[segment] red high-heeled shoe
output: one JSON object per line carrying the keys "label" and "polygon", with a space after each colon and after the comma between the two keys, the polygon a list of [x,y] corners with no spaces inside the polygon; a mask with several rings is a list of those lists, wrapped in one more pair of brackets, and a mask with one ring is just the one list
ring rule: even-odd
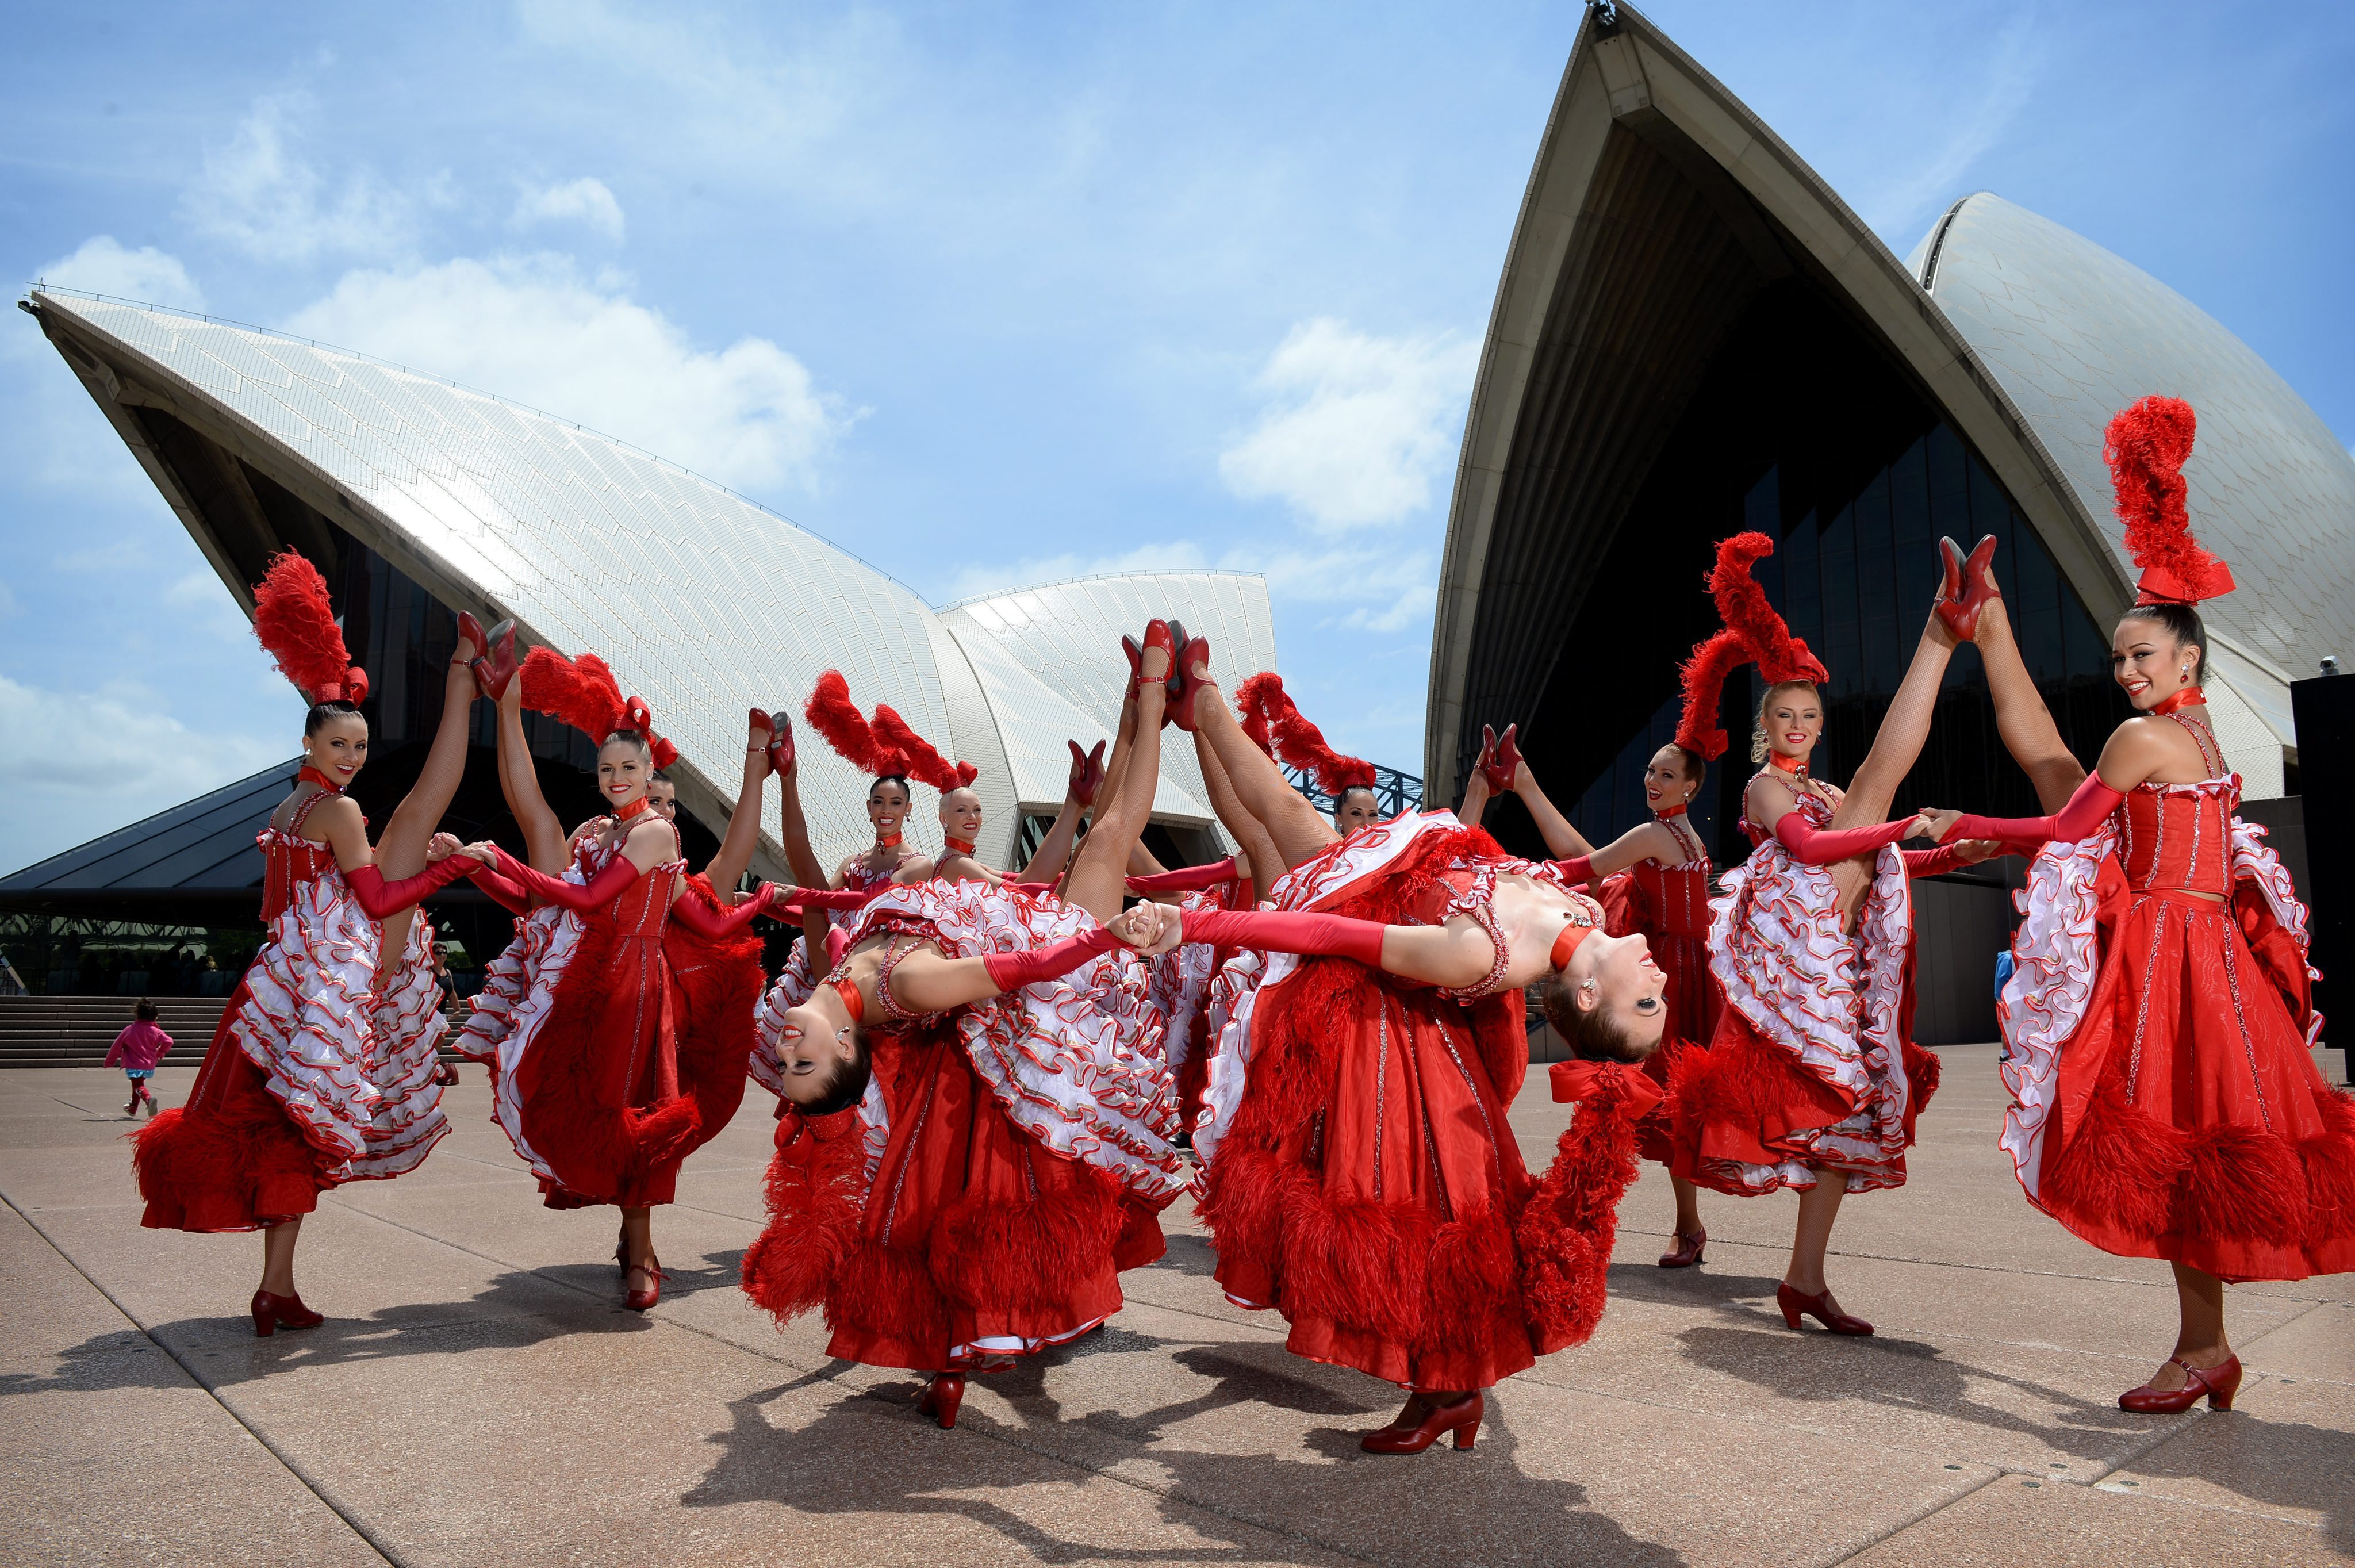
{"label": "red high-heeled shoe", "polygon": [[1068,785],[1075,800],[1083,806],[1092,805],[1106,775],[1103,761],[1106,742],[1099,740],[1091,752],[1083,752],[1076,741],[1066,741],[1073,760]]}
{"label": "red high-heeled shoe", "polygon": [[1871,1324],[1839,1310],[1828,1289],[1813,1296],[1801,1294],[1785,1283],[1778,1285],[1776,1300],[1787,1325],[1794,1329],[1800,1329],[1802,1315],[1813,1315],[1833,1334],[1849,1336],[1870,1336],[1875,1332]]}
{"label": "red high-heeled shoe", "polygon": [[257,1337],[271,1337],[276,1328],[301,1329],[314,1327],[325,1321],[324,1315],[306,1307],[296,1292],[280,1296],[259,1288],[252,1297],[250,1307]]}
{"label": "red high-heeled shoe", "polygon": [[453,657],[453,665],[463,663],[471,669],[475,662],[486,654],[490,645],[488,638],[478,621],[469,612],[460,611],[455,618],[461,638],[472,644],[476,651],[472,657],[463,662]]}
{"label": "red high-heeled shoe", "polygon": [[1501,795],[1512,793],[1521,758],[1517,743],[1517,722],[1508,725],[1501,737],[1497,737],[1484,725],[1484,733],[1495,743],[1484,766],[1492,793]]}
{"label": "red high-heeled shoe", "polygon": [[1939,542],[1943,581],[1933,609],[1958,641],[1973,642],[1980,611],[1987,603],[2002,598],[1992,578],[1990,564],[1997,542],[1995,536],[1987,534],[1973,549],[1966,559],[1952,538],[1942,538]]}
{"label": "red high-heeled shoe", "polygon": [[461,613],[461,632],[477,641],[481,652],[468,663],[482,694],[495,701],[500,698],[517,672],[519,662],[515,645],[516,624],[513,617],[503,621],[485,634],[471,616]]}
{"label": "red high-heeled shoe", "polygon": [[1678,1269],[1698,1265],[1702,1263],[1707,1236],[1705,1227],[1689,1234],[1679,1231],[1673,1233],[1674,1245],[1658,1258],[1657,1266],[1663,1269]]}
{"label": "red high-heeled shoe", "polygon": [[1192,733],[1198,721],[1198,697],[1203,690],[1215,688],[1208,672],[1211,645],[1207,638],[1197,637],[1190,640],[1175,667],[1179,678],[1178,694],[1166,710],[1166,716],[1182,731]]}
{"label": "red high-heeled shoe", "polygon": [[[1159,648],[1168,656],[1165,675],[1158,678],[1165,683],[1177,673],[1183,646],[1176,641],[1169,622],[1156,616],[1148,623],[1142,642],[1134,689],[1140,690],[1156,677],[1146,677],[1142,672],[1142,651]],[[1164,723],[1167,721],[1167,706],[1165,702]]]}
{"label": "red high-heeled shoe", "polygon": [[793,772],[797,762],[797,745],[789,716],[784,710],[773,710],[767,715],[772,731],[772,740],[767,750],[773,773],[781,777]]}
{"label": "red high-heeled shoe", "polygon": [[656,1260],[651,1259],[645,1264],[633,1266],[646,1276],[648,1284],[643,1288],[627,1291],[623,1304],[627,1309],[643,1312],[650,1309],[659,1303],[665,1275]]}
{"label": "red high-heeled shoe", "polygon": [[2139,1413],[2181,1413],[2205,1396],[2213,1410],[2229,1411],[2243,1377],[2243,1367],[2235,1354],[2212,1369],[2197,1369],[2178,1356],[2169,1359],[2185,1371],[2185,1382],[2179,1390],[2159,1391],[2147,1384],[2122,1394],[2117,1401],[2120,1409]]}
{"label": "red high-heeled shoe", "polygon": [[954,1429],[965,1385],[964,1375],[957,1372],[943,1371],[932,1375],[918,1403],[918,1413],[932,1417],[943,1430]]}
{"label": "red high-heeled shoe", "polygon": [[1128,698],[1134,699],[1144,682],[1141,668],[1142,647],[1135,638],[1124,634],[1120,640],[1132,674],[1125,692]]}
{"label": "red high-heeled shoe", "polygon": [[1450,1403],[1432,1407],[1419,1424],[1406,1426],[1401,1420],[1366,1434],[1359,1444],[1363,1451],[1380,1454],[1417,1454],[1430,1447],[1443,1433],[1454,1432],[1454,1447],[1460,1451],[1471,1450],[1486,1413],[1483,1392],[1476,1390]]}

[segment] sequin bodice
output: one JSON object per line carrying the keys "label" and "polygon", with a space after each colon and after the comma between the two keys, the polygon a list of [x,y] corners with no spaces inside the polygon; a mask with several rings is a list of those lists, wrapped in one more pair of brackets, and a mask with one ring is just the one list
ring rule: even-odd
{"label": "sequin bodice", "polygon": [[2194,784],[2141,784],[2129,793],[2116,814],[2121,834],[2120,857],[2129,885],[2137,891],[2183,891],[2222,896],[2231,892],[2231,825],[2238,793],[2234,780],[2226,777]]}
{"label": "sequin bodice", "polygon": [[1710,860],[1697,837],[1681,819],[1661,818],[1661,823],[1678,837],[1690,859],[1681,866],[1668,867],[1648,859],[1636,862],[1629,870],[1646,917],[1646,929],[1658,934],[1706,937],[1710,924]]}

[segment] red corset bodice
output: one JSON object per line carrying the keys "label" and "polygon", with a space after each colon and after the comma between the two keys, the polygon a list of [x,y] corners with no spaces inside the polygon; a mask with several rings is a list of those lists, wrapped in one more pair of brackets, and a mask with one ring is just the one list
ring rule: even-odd
{"label": "red corset bodice", "polygon": [[2141,784],[2130,792],[2116,814],[2121,836],[2119,857],[2130,887],[2138,891],[2184,891],[2222,896],[2232,891],[2231,825],[2238,791],[2232,777],[2190,785]]}
{"label": "red corset bodice", "polygon": [[289,907],[301,885],[317,880],[337,865],[331,847],[308,840],[292,833],[266,827],[257,837],[265,857],[265,879],[261,916],[265,924],[275,921]]}
{"label": "red corset bodice", "polygon": [[1665,867],[1650,859],[1636,861],[1630,869],[1633,881],[1645,912],[1646,930],[1658,934],[1706,937],[1710,925],[1709,863],[1705,858],[1676,868]]}
{"label": "red corset bodice", "polygon": [[[591,920],[610,921],[616,933],[623,938],[659,939],[685,864],[677,861],[661,865],[637,878],[609,904],[590,915]],[[585,878],[591,879],[620,851],[618,844],[600,849],[591,836],[583,835],[576,844],[576,861]]]}
{"label": "red corset bodice", "polygon": [[890,883],[896,873],[896,869],[877,870],[869,868],[861,861],[848,866],[844,872],[844,885],[847,890],[862,892]]}

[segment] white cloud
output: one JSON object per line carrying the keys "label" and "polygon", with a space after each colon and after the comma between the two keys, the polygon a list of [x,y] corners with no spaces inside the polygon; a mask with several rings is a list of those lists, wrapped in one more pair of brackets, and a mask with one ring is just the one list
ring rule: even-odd
{"label": "white cloud", "polygon": [[1281,498],[1325,533],[1397,522],[1431,504],[1433,481],[1447,465],[1477,355],[1474,346],[1452,335],[1391,338],[1358,332],[1334,318],[1318,317],[1294,327],[1253,383],[1268,399],[1257,425],[1220,453],[1220,471],[1231,491],[1246,499]]}
{"label": "white cloud", "polygon": [[559,185],[527,188],[519,198],[512,220],[518,227],[543,222],[578,221],[617,242],[623,238],[626,224],[622,208],[609,188],[595,177],[582,177]]}
{"label": "white cloud", "polygon": [[36,275],[46,283],[115,297],[201,312],[206,304],[202,293],[176,258],[151,245],[130,251],[108,234],[91,238],[69,256],[44,264]]}
{"label": "white cloud", "polygon": [[419,203],[433,194],[396,191],[365,170],[345,176],[334,189],[317,167],[302,155],[301,145],[317,117],[316,104],[306,92],[295,92],[258,99],[229,143],[204,150],[201,174],[181,200],[184,213],[194,225],[266,261],[302,262],[321,255],[403,253],[412,242]]}
{"label": "white cloud", "polygon": [[700,350],[663,314],[634,302],[611,278],[586,279],[569,257],[544,255],[453,261],[401,272],[362,270],[346,273],[328,294],[281,324],[297,335],[363,351],[529,404],[621,439],[739,489],[814,485],[818,465],[858,416],[833,394],[819,391],[801,361],[769,339],[745,336],[716,353]]}
{"label": "white cloud", "polygon": [[294,753],[298,737],[290,733],[275,745],[252,737],[212,735],[190,730],[168,715],[162,694],[134,682],[112,682],[94,692],[70,693],[37,688],[0,675],[0,748],[16,759],[15,786],[29,808],[0,839],[0,859],[35,859],[252,773]]}
{"label": "white cloud", "polygon": [[1975,91],[1962,83],[1943,80],[1940,92],[1906,100],[1916,112],[1925,105],[1947,109],[1942,141],[1922,163],[1884,176],[1867,190],[1859,207],[1871,227],[1881,232],[1899,232],[1967,191],[1963,182],[1973,165],[1999,142],[2029,102],[2047,63],[2043,29],[2031,14],[2016,16],[1998,32]]}

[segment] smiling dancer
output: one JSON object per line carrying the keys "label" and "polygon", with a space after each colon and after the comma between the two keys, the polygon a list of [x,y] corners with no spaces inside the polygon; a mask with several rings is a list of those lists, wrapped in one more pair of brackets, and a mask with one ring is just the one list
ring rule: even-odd
{"label": "smiling dancer", "polygon": [[1712,968],[1727,998],[1711,1047],[1677,1086],[1674,1170],[1702,1186],[1743,1198],[1792,1188],[1801,1194],[1793,1250],[1776,1302],[1792,1328],[1812,1315],[1835,1335],[1870,1335],[1871,1324],[1840,1311],[1823,1276],[1828,1237],[1845,1193],[1902,1185],[1917,1118],[1936,1086],[1938,1060],[1913,1043],[1913,933],[1909,877],[1949,869],[1987,850],[1986,844],[1904,855],[1895,845],[1925,829],[1918,816],[1883,822],[1890,801],[1925,741],[1941,679],[1957,639],[1934,613],[1869,752],[1844,793],[1810,773],[1808,762],[1823,731],[1822,667],[1751,581],[1750,566],[1774,549],[1764,534],[1743,533],[1721,543],[1710,583],[1727,628],[1695,649],[1688,688],[1706,690],[1744,662],[1755,662],[1766,681],[1751,750],[1763,767],[1745,789],[1742,827],[1755,847],[1745,865],[1725,871],[1710,933]]}
{"label": "smiling dancer", "polygon": [[[1612,935],[1641,933],[1669,982],[1663,995],[1668,1013],[1661,1049],[1645,1060],[1643,1070],[1664,1093],[1689,1052],[1705,1051],[1715,1034],[1724,996],[1708,961],[1711,862],[1687,813],[1706,775],[1707,764],[1723,753],[1728,738],[1714,723],[1725,669],[1698,657],[1684,669],[1684,704],[1676,738],[1650,758],[1642,779],[1652,817],[1599,850],[1583,838],[1549,801],[1517,747],[1517,727],[1508,725],[1501,740],[1487,730],[1480,761],[1467,784],[1464,818],[1476,825],[1491,793],[1518,795],[1556,858],[1585,857]],[[1701,1264],[1708,1236],[1699,1215],[1697,1185],[1675,1170],[1669,1114],[1664,1104],[1646,1117],[1639,1130],[1642,1157],[1669,1167],[1676,1211],[1671,1247],[1657,1260],[1662,1269]]]}
{"label": "smiling dancer", "polygon": [[[1207,1174],[1200,1211],[1219,1251],[1218,1280],[1238,1305],[1282,1311],[1296,1354],[1367,1371],[1411,1391],[1398,1419],[1360,1440],[1369,1452],[1417,1453],[1446,1433],[1469,1448],[1485,1414],[1484,1389],[1550,1350],[1584,1340],[1599,1318],[1616,1199],[1635,1172],[1633,1123],[1650,1085],[1625,1068],[1657,1046],[1666,1014],[1643,939],[1605,935],[1598,904],[1568,890],[1557,868],[1516,860],[1443,811],[1337,834],[1220,702],[1201,641],[1188,647],[1176,719],[1214,750],[1241,808],[1256,818],[1284,866],[1270,912],[1184,912],[1167,938],[1240,948],[1216,981],[1225,1015],[1194,1140]],[[1547,1012],[1585,1058],[1560,1088],[1582,1104],[1544,1183],[1530,1180],[1505,1117],[1528,1067],[1520,988],[1543,985]],[[1300,720],[1286,747],[1316,766],[1331,750]],[[1253,677],[1251,707],[1280,713],[1272,676]]]}
{"label": "smiling dancer", "polygon": [[[308,561],[290,551],[274,559],[255,594],[255,635],[311,705],[305,719],[301,777],[258,838],[265,858],[262,945],[224,1012],[186,1106],[160,1113],[137,1136],[135,1168],[147,1226],[205,1232],[262,1230],[264,1272],[250,1307],[258,1336],[324,1321],[300,1299],[292,1271],[296,1240],[319,1192],[349,1180],[389,1179],[415,1168],[447,1130],[434,1070],[440,1020],[427,922],[408,920],[415,902],[467,869],[432,832],[463,769],[466,714],[474,691],[466,661],[483,642],[471,619],[448,679],[443,716],[418,784],[389,824],[381,853],[370,850],[365,816],[345,793],[368,758],[367,675],[350,664],[324,580]],[[404,922],[389,965],[379,922]],[[388,882],[384,869],[397,858],[416,862],[416,873]]]}
{"label": "smiling dancer", "polygon": [[[2147,397],[2113,420],[2105,442],[2127,548],[2141,572],[2138,599],[2115,629],[2112,668],[2135,709],[2066,805],[2051,816],[2013,820],[1927,813],[1945,837],[1996,837],[2035,850],[2000,1013],[2007,1048],[2002,1072],[2013,1096],[2001,1138],[2030,1203],[2106,1253],[2169,1260],[2179,1290],[2179,1336],[2167,1363],[2118,1403],[2128,1411],[2178,1413],[2203,1398],[2228,1410],[2243,1376],[2222,1319],[2225,1283],[2299,1279],[2355,1269],[2355,1101],[2326,1085],[2309,1055],[2322,1025],[2312,1006],[2305,906],[2261,832],[2236,816],[2242,781],[2227,769],[2201,692],[2207,643],[2197,605],[2234,590],[2229,568],[2192,539],[2182,468],[2196,432],[2193,409],[2178,400]],[[2007,741],[2043,789],[2065,783],[2065,749],[2021,661],[1980,549],[1965,572],[1952,542],[1943,540],[1956,632],[1979,643]]]}
{"label": "smiling dancer", "polygon": [[967,1374],[1085,1334],[1121,1306],[1118,1274],[1161,1255],[1157,1213],[1185,1185],[1157,1013],[1146,999],[1144,967],[1114,946],[1116,926],[1133,942],[1155,928],[1154,905],[1122,916],[1122,881],[1129,850],[1150,814],[1171,635],[1160,621],[1148,627],[1134,755],[1115,754],[1095,827],[1081,844],[1064,901],[986,881],[932,881],[885,890],[858,917],[835,970],[780,1022],[776,1068],[785,1104],[767,1186],[770,1223],[742,1260],[744,1291],[782,1320],[823,1305],[834,1357],[931,1373],[921,1408],[944,1427],[954,1425]]}
{"label": "smiling dancer", "polygon": [[[603,660],[585,653],[576,662],[535,647],[509,695],[590,735],[598,742],[597,785],[612,810],[571,836],[565,874],[557,877],[490,844],[469,845],[467,854],[492,869],[476,879],[514,904],[527,897],[557,912],[543,920],[538,953],[518,965],[522,996],[495,1001],[472,1045],[490,1048],[495,1115],[538,1179],[549,1208],[618,1205],[623,1216],[616,1256],[634,1311],[657,1304],[663,1276],[651,1240],[651,1207],[672,1202],[680,1162],[726,1125],[741,1098],[753,1006],[760,990],[759,940],[742,928],[773,900],[772,889],[721,915],[709,880],[687,876],[675,825],[653,811],[646,787],[655,770],[676,760],[676,748],[655,732],[645,702],[624,696]],[[524,753],[507,777],[535,858],[547,850],[555,824]],[[741,875],[757,826],[758,791],[742,801],[711,871],[726,886]],[[522,739],[518,707],[502,717],[501,743]]]}

